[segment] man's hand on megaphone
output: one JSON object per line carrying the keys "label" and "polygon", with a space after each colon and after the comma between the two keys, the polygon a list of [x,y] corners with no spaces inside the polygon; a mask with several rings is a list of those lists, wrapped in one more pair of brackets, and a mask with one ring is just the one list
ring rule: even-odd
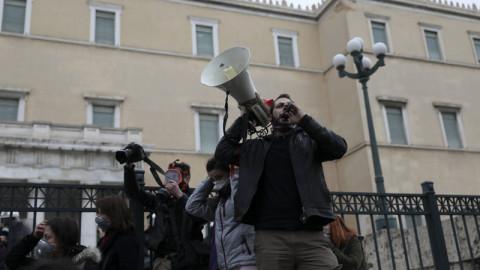
{"label": "man's hand on megaphone", "polygon": [[296,124],[302,119],[305,114],[301,108],[299,107],[294,103],[292,103],[290,111],[285,114],[288,115],[291,124]]}

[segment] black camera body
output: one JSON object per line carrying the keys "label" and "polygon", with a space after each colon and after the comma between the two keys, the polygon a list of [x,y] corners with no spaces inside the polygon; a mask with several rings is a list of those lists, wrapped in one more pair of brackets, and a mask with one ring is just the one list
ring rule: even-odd
{"label": "black camera body", "polygon": [[115,157],[117,161],[121,164],[126,163],[132,163],[144,160],[146,157],[145,153],[142,146],[133,142],[129,144],[125,147],[125,148],[116,152]]}

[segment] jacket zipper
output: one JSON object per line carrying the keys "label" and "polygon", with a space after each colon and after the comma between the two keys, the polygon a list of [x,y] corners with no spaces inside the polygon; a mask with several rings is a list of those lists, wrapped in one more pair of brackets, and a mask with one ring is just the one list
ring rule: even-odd
{"label": "jacket zipper", "polygon": [[[294,164],[292,150],[291,148],[294,140],[296,136],[296,132],[294,132],[289,142],[289,147],[290,155],[292,166],[294,173],[297,189],[300,195],[301,205],[302,213],[300,217],[300,221],[304,224],[306,223],[306,218],[305,209],[302,198],[301,193],[299,190],[297,177],[297,173],[296,173]],[[300,136],[300,140],[303,140],[302,136],[301,138]]]}

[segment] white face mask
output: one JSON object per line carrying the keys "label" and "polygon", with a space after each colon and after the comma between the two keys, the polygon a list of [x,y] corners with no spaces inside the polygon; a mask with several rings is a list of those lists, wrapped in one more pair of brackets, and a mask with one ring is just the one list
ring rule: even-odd
{"label": "white face mask", "polygon": [[214,182],[214,188],[215,190],[219,190],[226,184],[229,179],[228,178],[226,179]]}

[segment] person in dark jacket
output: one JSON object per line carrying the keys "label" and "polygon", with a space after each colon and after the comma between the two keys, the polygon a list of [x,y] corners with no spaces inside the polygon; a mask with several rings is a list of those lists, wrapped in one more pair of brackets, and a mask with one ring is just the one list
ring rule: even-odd
{"label": "person in dark jacket", "polygon": [[8,270],[6,265],[5,262],[6,257],[7,253],[8,234],[8,231],[4,230],[1,230],[3,231],[0,231],[0,270]]}
{"label": "person in dark jacket", "polygon": [[134,165],[127,162],[124,168],[124,183],[127,196],[140,202],[143,206],[152,211],[154,215],[153,226],[150,231],[150,235],[146,243],[147,247],[155,252],[155,260],[153,266],[153,270],[160,270],[207,269],[209,257],[209,247],[203,244],[203,236],[202,231],[205,220],[188,215],[185,210],[185,206],[189,196],[193,193],[194,189],[189,187],[190,175],[190,166],[183,162],[177,160],[169,164],[165,177],[165,188],[160,189],[156,194],[146,192],[143,187],[138,184],[134,169]]}
{"label": "person in dark jacket", "polygon": [[[80,237],[80,232],[75,221],[69,218],[64,218],[58,217],[50,220],[45,220],[39,223],[31,234],[27,235],[8,252],[6,260],[7,267],[11,270],[22,269],[27,269],[43,260],[62,260],[73,266],[77,269],[90,270],[97,270],[101,257],[100,251],[94,247],[86,247],[78,244]],[[38,260],[27,256],[33,249],[38,256]]]}
{"label": "person in dark jacket", "polygon": [[354,229],[346,225],[345,221],[339,216],[335,216],[335,221],[328,224],[324,227],[324,233],[330,235],[330,239],[332,243],[331,248],[337,258],[339,263],[342,264],[342,270],[359,270],[364,268],[365,264],[363,251],[359,237]]}
{"label": "person in dark jacket", "polygon": [[100,238],[97,245],[102,254],[102,259],[100,263],[100,270],[133,270],[137,269],[140,261],[139,244],[134,229],[133,219],[124,199],[118,195],[112,195],[97,200],[95,204],[97,208],[97,216],[95,220],[99,229],[105,232],[104,236]]}
{"label": "person in dark jacket", "polygon": [[289,94],[282,94],[271,105],[269,119],[272,124],[272,135],[246,140],[240,144],[248,126],[249,114],[244,114],[235,121],[218,144],[215,153],[215,159],[230,163],[238,162],[240,170],[237,191],[234,197],[235,217],[245,223],[255,225],[255,251],[257,267],[261,270],[268,269],[335,269],[339,267],[335,256],[329,247],[329,241],[322,233],[323,226],[334,220],[330,194],[324,178],[322,163],[341,158],[347,150],[347,143],[343,138],[320,124],[291,100]]}

